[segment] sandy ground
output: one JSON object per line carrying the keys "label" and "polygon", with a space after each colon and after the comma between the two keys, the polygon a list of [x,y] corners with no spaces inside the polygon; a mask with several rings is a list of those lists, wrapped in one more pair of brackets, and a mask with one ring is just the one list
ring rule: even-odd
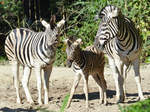
{"label": "sandy ground", "polygon": [[[34,72],[31,74],[30,83],[29,81],[30,91],[35,102],[35,105],[31,105],[26,101],[24,92],[21,86],[21,90],[22,94],[23,104],[17,104],[16,102],[16,98],[15,89],[13,85],[13,79],[10,65],[8,64],[1,65],[3,64],[0,65],[0,111],[5,112],[35,112],[39,111],[38,108],[46,109],[50,112],[59,112],[64,97],[70,93],[70,89],[72,85],[74,76],[74,72],[70,69],[63,67],[54,67],[50,78],[50,85],[49,104],[47,105],[40,105],[42,106],[37,105],[37,97],[36,78]],[[89,83],[89,101],[90,105],[89,112],[119,112],[119,106],[113,102],[115,102],[115,89],[113,77],[111,72],[109,68],[105,66],[105,77],[107,84],[108,88],[107,90],[108,102],[109,102],[108,106],[101,105],[98,103],[99,99],[98,87],[97,86],[93,79],[90,76]],[[82,79],[74,95],[73,100],[71,104],[71,107],[65,110],[65,112],[86,112],[85,105],[85,97],[83,91],[83,82]],[[137,100],[137,89],[134,78],[134,73],[132,68],[128,74],[126,86],[127,86],[127,97],[125,101],[126,102],[119,105],[124,106],[135,103]],[[150,65],[142,65],[141,68],[142,86],[144,94],[144,95],[147,99],[150,95],[150,73]],[[21,77],[23,75],[20,75],[20,79]]]}

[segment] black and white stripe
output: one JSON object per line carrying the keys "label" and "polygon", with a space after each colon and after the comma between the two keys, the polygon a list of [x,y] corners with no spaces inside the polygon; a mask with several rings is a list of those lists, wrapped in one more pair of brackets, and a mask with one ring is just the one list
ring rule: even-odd
{"label": "black and white stripe", "polygon": [[[7,38],[5,43],[5,47],[6,55],[7,55],[9,60],[17,60],[20,64],[29,66],[30,67],[34,67],[36,63],[34,62],[38,61],[44,64],[41,65],[47,65],[54,61],[55,53],[56,49],[55,44],[59,43],[58,42],[57,36],[58,32],[57,29],[54,29],[52,32],[51,29],[48,33],[48,31],[44,32],[35,32],[28,29],[22,28],[18,29],[13,29]],[[53,37],[52,38],[51,33],[53,33]]]}
{"label": "black and white stripe", "polygon": [[128,18],[123,15],[120,9],[114,6],[110,5],[105,7],[100,11],[99,16],[101,18],[101,22],[98,29],[94,44],[99,50],[103,50],[107,55],[109,60],[110,66],[112,69],[113,70],[116,87],[117,95],[117,102],[122,102],[124,99],[124,92],[123,88],[127,70],[128,69],[130,64],[133,64],[135,73],[135,78],[137,83],[139,95],[140,99],[144,99],[141,87],[141,82],[139,70],[139,57],[141,52],[142,44],[142,39],[141,39],[138,31],[135,27],[134,23]]}
{"label": "black and white stripe", "polygon": [[37,76],[37,84],[39,95],[38,103],[41,104],[42,104],[41,97],[41,71],[43,68],[44,72],[44,84],[45,98],[44,103],[47,104],[48,102],[48,86],[49,78],[52,68],[52,66],[53,62],[54,64],[57,45],[59,41],[59,36],[58,38],[59,31],[61,27],[64,23],[65,22],[64,19],[59,22],[59,23],[55,25],[54,20],[55,22],[55,16],[52,16],[50,24],[43,20],[41,22],[44,27],[45,27],[45,31],[43,32],[35,32],[31,30],[24,28],[19,28],[12,30],[8,36],[7,37],[5,43],[5,50],[6,54],[12,65],[13,72],[14,76],[14,83],[16,88],[17,98],[17,102],[20,103],[21,103],[20,95],[19,90],[19,78],[18,80],[19,74],[19,66],[22,65],[23,65],[24,69],[24,73],[22,83],[25,90],[25,93],[27,97],[28,102],[33,103],[33,101],[29,92],[28,87],[28,82],[30,75],[31,70],[33,67],[35,71]]}

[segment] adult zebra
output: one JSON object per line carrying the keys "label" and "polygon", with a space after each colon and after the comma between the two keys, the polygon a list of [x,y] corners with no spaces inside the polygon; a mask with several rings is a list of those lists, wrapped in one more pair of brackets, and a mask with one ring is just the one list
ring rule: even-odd
{"label": "adult zebra", "polygon": [[53,62],[54,64],[57,45],[59,41],[59,36],[58,36],[60,28],[65,23],[64,19],[62,19],[56,26],[55,21],[55,16],[52,16],[51,19],[50,24],[43,20],[41,21],[42,25],[47,29],[43,32],[35,32],[25,28],[19,28],[12,30],[8,36],[7,37],[5,43],[5,51],[7,56],[11,63],[14,77],[14,84],[16,89],[17,99],[17,103],[21,103],[21,101],[19,89],[19,66],[23,64],[24,69],[23,80],[22,78],[22,83],[27,99],[28,102],[33,103],[33,101],[28,88],[28,82],[30,77],[31,69],[34,68],[36,75],[37,79],[38,97],[38,103],[42,105],[41,94],[41,82],[42,84],[41,77],[41,71],[43,68],[44,72],[44,79],[43,83],[44,87],[44,95],[45,95],[44,99],[44,103],[48,105],[48,99],[49,79],[52,69]]}
{"label": "adult zebra", "polygon": [[135,74],[135,78],[138,89],[138,93],[139,97],[141,100],[144,99],[141,86],[141,80],[139,68],[139,57],[141,52],[142,44],[142,39],[140,38],[138,30],[135,27],[134,23],[129,19],[123,15],[120,9],[114,6],[110,5],[108,5],[101,10],[98,16],[101,18],[101,23],[100,23],[98,31],[96,35],[94,45],[98,48],[96,49],[102,50],[107,54],[109,62],[109,64],[113,72],[114,80],[115,80],[116,92],[117,103],[122,102],[124,101],[125,97],[125,87],[124,83],[126,76],[127,71],[130,65],[132,64],[134,69]]}

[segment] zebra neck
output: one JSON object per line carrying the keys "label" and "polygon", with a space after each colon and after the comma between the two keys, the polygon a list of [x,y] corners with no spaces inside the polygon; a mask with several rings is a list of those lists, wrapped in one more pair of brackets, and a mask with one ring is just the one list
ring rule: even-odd
{"label": "zebra neck", "polygon": [[82,69],[84,67],[85,63],[85,59],[84,52],[80,49],[78,54],[75,56],[75,61],[74,59],[75,64],[81,68]]}
{"label": "zebra neck", "polygon": [[140,41],[138,37],[139,37],[139,33],[135,27],[134,23],[129,19],[127,18],[123,18],[125,19],[121,22],[120,23],[119,35],[117,37],[117,42],[118,40],[117,44],[118,48],[122,51],[126,50],[127,52],[127,48],[129,50],[128,53],[134,49],[135,48],[141,47],[140,46],[140,42],[138,46],[138,44],[134,44],[138,41]]}
{"label": "zebra neck", "polygon": [[40,49],[39,53],[40,51],[43,56],[41,57],[49,58],[53,58],[55,55],[55,48],[53,47],[54,46],[49,44],[49,40],[47,39],[51,38],[46,35],[44,35],[42,39],[41,37],[41,40],[39,44]]}
{"label": "zebra neck", "polygon": [[125,47],[129,47],[128,46],[132,40],[132,36],[130,35],[129,30],[130,29],[127,24],[125,20],[126,19],[121,19],[121,21],[119,23],[120,27],[119,25],[119,32],[117,36],[118,46],[119,46],[126,49]]}

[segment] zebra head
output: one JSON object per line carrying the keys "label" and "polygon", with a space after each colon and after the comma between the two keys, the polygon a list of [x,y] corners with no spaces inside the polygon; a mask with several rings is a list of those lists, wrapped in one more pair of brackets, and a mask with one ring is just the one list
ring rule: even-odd
{"label": "zebra head", "polygon": [[64,18],[56,24],[55,20],[56,22],[56,17],[53,15],[50,20],[50,24],[49,25],[46,21],[42,20],[41,22],[42,24],[45,28],[45,33],[48,39],[47,40],[48,46],[52,46],[53,45],[55,47],[57,47],[57,45],[59,42],[59,35],[61,27],[63,26],[65,22]]}
{"label": "zebra head", "polygon": [[65,42],[67,46],[66,48],[67,60],[67,66],[70,67],[71,67],[72,63],[76,58],[77,55],[78,57],[80,52],[81,48],[80,50],[80,46],[82,43],[82,39],[78,38],[80,39],[73,38],[75,37],[71,37],[67,39],[63,42]]}
{"label": "zebra head", "polygon": [[100,12],[98,16],[100,19],[101,17],[101,22],[99,26],[99,28],[97,34],[95,38],[95,42],[94,43],[95,47],[101,49],[99,50],[104,50],[106,44],[112,39],[116,37],[119,33],[119,27],[121,19],[123,16],[120,9],[112,5],[107,5],[109,6],[104,7]]}

